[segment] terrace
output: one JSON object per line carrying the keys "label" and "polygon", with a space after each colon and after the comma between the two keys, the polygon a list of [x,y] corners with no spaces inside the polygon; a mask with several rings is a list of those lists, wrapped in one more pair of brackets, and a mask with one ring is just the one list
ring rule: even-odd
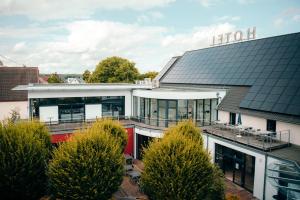
{"label": "terrace", "polygon": [[[281,148],[286,147],[290,145],[290,130],[283,130],[275,132],[256,129],[251,127],[247,127],[240,125],[235,126],[231,125],[213,122],[205,122],[202,120],[194,120],[197,126],[201,128],[204,134],[208,134],[248,146],[254,148],[265,151],[270,151]],[[155,120],[156,124],[150,125],[153,123],[145,123],[145,119],[137,118],[123,117],[121,118],[116,118],[120,123],[126,127],[134,126],[137,127],[150,130],[158,130],[162,131],[168,128],[164,125],[168,123],[168,126],[176,125],[180,121],[185,119],[173,121],[175,120],[155,119],[148,119],[151,120]],[[94,120],[90,120],[88,121],[82,121],[66,123],[60,123],[56,122],[48,123],[47,126],[49,127],[50,133],[55,134],[62,134],[71,133],[84,127],[89,127]]]}

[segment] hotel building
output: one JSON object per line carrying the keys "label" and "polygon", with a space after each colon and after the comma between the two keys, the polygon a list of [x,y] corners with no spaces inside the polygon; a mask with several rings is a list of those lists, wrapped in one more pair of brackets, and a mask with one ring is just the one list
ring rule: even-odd
{"label": "hotel building", "polygon": [[159,138],[163,136],[163,130],[185,119],[191,119],[202,129],[205,148],[210,152],[213,162],[217,163],[223,171],[226,178],[230,180],[253,193],[259,199],[300,199],[300,66],[300,33],[284,35],[230,44],[185,52],[182,56],[172,57],[153,82],[146,81],[136,84],[51,84],[45,85],[37,84],[18,86],[14,90],[28,90],[29,116],[40,119],[48,124],[53,135],[53,142],[61,141],[75,129],[80,127],[83,121],[92,121],[98,118],[109,116],[120,120],[128,130],[129,142],[125,152],[131,154],[136,158],[142,158],[141,147],[146,144],[153,138]]}

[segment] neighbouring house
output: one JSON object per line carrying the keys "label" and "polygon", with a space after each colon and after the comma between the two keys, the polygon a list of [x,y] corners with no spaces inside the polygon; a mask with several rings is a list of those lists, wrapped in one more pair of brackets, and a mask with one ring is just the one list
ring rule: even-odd
{"label": "neighbouring house", "polygon": [[10,117],[13,110],[19,113],[21,119],[26,119],[29,117],[28,100],[28,95],[26,91],[16,91],[11,89],[19,85],[29,84],[36,83],[43,83],[39,78],[39,72],[38,67],[12,67],[0,66],[0,120],[4,120],[6,118]]}

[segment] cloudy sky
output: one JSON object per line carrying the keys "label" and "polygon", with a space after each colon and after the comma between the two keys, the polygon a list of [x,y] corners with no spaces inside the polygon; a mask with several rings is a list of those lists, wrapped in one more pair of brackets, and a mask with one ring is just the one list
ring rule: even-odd
{"label": "cloudy sky", "polygon": [[27,66],[38,66],[41,73],[81,73],[86,69],[93,70],[99,61],[109,56],[121,56],[134,61],[141,72],[152,70],[160,70],[172,56],[180,55],[187,50],[208,47],[211,43],[213,35],[239,30],[246,31],[248,27],[256,26],[258,38],[278,35],[300,31],[300,0],[294,0],[64,0],[0,0],[0,59],[6,66],[19,66],[23,64]]}

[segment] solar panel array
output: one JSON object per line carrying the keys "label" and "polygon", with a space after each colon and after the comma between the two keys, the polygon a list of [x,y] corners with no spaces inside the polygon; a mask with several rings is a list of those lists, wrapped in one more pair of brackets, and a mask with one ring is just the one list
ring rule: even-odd
{"label": "solar panel array", "polygon": [[240,107],[251,109],[294,115],[300,115],[300,33],[286,35],[273,37],[232,44],[186,52],[171,68],[163,77],[160,82],[165,83],[201,84],[212,85],[251,86],[249,92],[240,104]]}

